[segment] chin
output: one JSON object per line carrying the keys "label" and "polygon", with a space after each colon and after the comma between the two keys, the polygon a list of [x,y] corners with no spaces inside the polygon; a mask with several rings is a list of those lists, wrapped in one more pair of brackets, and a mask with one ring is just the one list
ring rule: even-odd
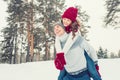
{"label": "chin", "polygon": [[65,25],[63,26],[67,26],[69,25]]}

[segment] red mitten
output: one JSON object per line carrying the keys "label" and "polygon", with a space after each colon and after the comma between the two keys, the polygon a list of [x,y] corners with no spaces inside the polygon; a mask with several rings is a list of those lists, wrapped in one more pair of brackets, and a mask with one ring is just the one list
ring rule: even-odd
{"label": "red mitten", "polygon": [[100,77],[101,77],[99,70],[99,66],[97,65],[95,65],[97,71]]}
{"label": "red mitten", "polygon": [[58,53],[57,52],[56,57],[54,61],[55,67],[60,70],[63,70],[64,68],[64,66],[66,63],[64,56],[64,53]]}

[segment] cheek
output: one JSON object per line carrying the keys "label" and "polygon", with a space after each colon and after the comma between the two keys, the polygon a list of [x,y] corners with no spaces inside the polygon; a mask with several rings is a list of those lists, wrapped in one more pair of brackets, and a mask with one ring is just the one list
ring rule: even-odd
{"label": "cheek", "polygon": [[58,34],[56,28],[54,31],[55,35],[57,35]]}
{"label": "cheek", "polygon": [[54,28],[54,32],[56,35],[56,30]]}
{"label": "cheek", "polygon": [[67,21],[63,23],[65,27],[66,26],[68,26],[72,23],[68,21]]}
{"label": "cheek", "polygon": [[61,34],[62,35],[65,33],[62,29]]}
{"label": "cheek", "polygon": [[67,22],[68,26],[69,25],[72,23],[69,19]]}
{"label": "cheek", "polygon": [[67,26],[70,25],[66,22],[62,23],[65,25],[63,26]]}
{"label": "cheek", "polygon": [[69,20],[68,24],[70,25],[71,23]]}

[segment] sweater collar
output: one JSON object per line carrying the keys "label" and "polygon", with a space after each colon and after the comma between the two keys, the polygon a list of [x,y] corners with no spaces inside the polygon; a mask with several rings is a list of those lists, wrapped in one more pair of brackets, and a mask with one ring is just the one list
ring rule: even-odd
{"label": "sweater collar", "polygon": [[63,34],[63,35],[59,37],[60,41],[63,42],[67,40],[68,36],[68,34],[67,33]]}

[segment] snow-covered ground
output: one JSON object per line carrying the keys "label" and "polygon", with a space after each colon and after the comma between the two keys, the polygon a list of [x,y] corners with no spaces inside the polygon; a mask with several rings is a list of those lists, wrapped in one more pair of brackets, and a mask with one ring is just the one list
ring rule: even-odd
{"label": "snow-covered ground", "polygon": [[[53,61],[42,61],[40,62],[33,62],[29,63],[15,64],[9,65],[11,64],[0,64],[0,80],[57,80],[57,78],[59,71],[57,70],[56,69],[54,65]],[[120,80],[120,74],[119,76],[120,70],[120,59],[99,59],[100,72],[102,76],[103,80]]]}

